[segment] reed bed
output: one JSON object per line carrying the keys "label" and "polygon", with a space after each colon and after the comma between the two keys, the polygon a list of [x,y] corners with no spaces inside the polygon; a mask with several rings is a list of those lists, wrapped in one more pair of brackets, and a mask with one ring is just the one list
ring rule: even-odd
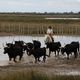
{"label": "reed bed", "polygon": [[[57,35],[80,35],[80,19],[76,20],[66,20],[68,19],[64,20],[65,19],[58,20],[60,19],[50,20],[44,18],[49,17],[67,17],[71,18],[69,17],[74,17],[74,15],[44,15],[32,14],[34,15],[26,14],[16,14],[12,13],[14,14],[0,14],[0,32],[13,33],[13,34],[28,35],[38,35],[36,34],[41,35],[46,34],[46,31],[48,26],[52,26],[53,28],[54,33]],[[75,17],[79,17],[79,15],[75,15]]]}
{"label": "reed bed", "polygon": [[54,34],[59,35],[80,35],[80,24],[75,24],[77,23],[72,24],[68,23],[69,24],[61,23],[57,24],[59,23],[32,23],[18,22],[0,22],[0,32],[13,33],[13,34],[28,35],[33,35],[31,34],[36,35],[41,35],[46,34],[46,29],[47,31],[48,26],[52,26],[54,33]]}
{"label": "reed bed", "polygon": [[48,75],[38,71],[32,70],[28,71],[16,71],[8,72],[5,74],[1,76],[0,74],[0,80],[80,80],[80,76],[78,75],[75,76],[71,75],[52,75],[51,73],[51,76]]}

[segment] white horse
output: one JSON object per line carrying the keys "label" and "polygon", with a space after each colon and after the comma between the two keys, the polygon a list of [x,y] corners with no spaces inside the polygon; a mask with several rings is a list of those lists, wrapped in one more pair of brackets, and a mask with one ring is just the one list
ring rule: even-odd
{"label": "white horse", "polygon": [[45,35],[45,43],[49,43],[54,41],[53,37],[52,37],[49,35]]}

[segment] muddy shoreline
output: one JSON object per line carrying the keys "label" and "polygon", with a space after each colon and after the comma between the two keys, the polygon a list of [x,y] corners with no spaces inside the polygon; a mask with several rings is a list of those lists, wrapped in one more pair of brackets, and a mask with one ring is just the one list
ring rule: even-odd
{"label": "muddy shoreline", "polygon": [[0,73],[4,73],[5,71],[5,73],[10,72],[14,71],[12,72],[25,71],[25,70],[28,71],[28,70],[31,71],[32,70],[39,71],[45,74],[50,75],[80,75],[80,63],[79,65],[80,59],[79,60],[80,57],[79,57],[75,60],[73,61],[74,58],[73,57],[69,60],[65,59],[64,57],[64,59],[52,57],[50,59],[46,59],[48,60],[44,63],[43,62],[35,63],[34,62],[32,63],[27,62],[27,63],[18,62],[13,64],[12,62],[10,65],[2,66],[0,66]]}

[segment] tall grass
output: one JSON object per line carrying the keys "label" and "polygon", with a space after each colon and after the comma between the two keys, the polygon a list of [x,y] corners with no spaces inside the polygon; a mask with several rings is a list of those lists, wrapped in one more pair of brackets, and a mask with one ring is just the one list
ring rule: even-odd
{"label": "tall grass", "polygon": [[[1,75],[0,73],[0,80],[80,80],[80,76],[78,75],[75,76],[71,75],[53,75],[48,73],[47,75],[44,71],[44,73],[36,70],[37,71],[33,70],[24,70],[20,71],[12,71],[6,72],[6,73]],[[48,74],[49,74],[49,75],[48,76]]]}
{"label": "tall grass", "polygon": [[41,73],[43,72],[39,72],[32,70],[30,71],[21,71],[13,72],[15,71],[11,72],[7,72],[7,74],[2,76],[0,76],[0,80],[80,80],[80,76],[79,75],[75,76],[69,75],[71,76],[67,75],[68,76],[64,75],[52,75],[52,73],[50,77],[49,75],[51,74],[48,75],[46,74]]}
{"label": "tall grass", "polygon": [[25,71],[11,72],[6,72],[8,73],[4,76],[0,76],[0,80],[48,80],[48,76],[44,74],[39,73],[35,71],[31,70],[32,71],[27,72],[29,71]]}
{"label": "tall grass", "polygon": [[[48,26],[52,26],[53,28],[54,33],[60,35],[66,34],[71,35],[80,35],[80,20],[63,20],[65,19],[60,20],[56,19],[57,20],[48,20],[44,18],[49,17],[57,17],[55,16],[57,15],[31,15],[27,14],[29,15],[23,14],[25,15],[19,15],[18,17],[18,14],[3,14],[5,15],[1,14],[0,15],[0,32],[3,32],[17,34],[25,35],[40,34],[46,34],[46,30]],[[59,16],[62,17],[64,16],[65,17],[69,16],[68,17],[72,16],[71,14],[70,16],[68,15],[60,15],[62,16],[58,15],[57,14],[58,18]],[[77,16],[76,14],[75,16]]]}
{"label": "tall grass", "polygon": [[57,24],[59,23],[32,23],[18,22],[0,22],[0,32],[3,32],[17,34],[26,35],[39,34],[46,34],[47,27],[50,25],[51,25],[55,34],[60,35],[66,34],[69,35],[80,35],[80,24],[74,23],[73,24],[67,23],[69,24],[61,23]]}

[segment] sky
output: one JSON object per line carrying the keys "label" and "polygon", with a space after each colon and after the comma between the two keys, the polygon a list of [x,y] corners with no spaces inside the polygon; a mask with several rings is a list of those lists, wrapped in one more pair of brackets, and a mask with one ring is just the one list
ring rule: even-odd
{"label": "sky", "polygon": [[80,12],[80,0],[0,0],[0,12],[72,12],[70,11],[75,12]]}

